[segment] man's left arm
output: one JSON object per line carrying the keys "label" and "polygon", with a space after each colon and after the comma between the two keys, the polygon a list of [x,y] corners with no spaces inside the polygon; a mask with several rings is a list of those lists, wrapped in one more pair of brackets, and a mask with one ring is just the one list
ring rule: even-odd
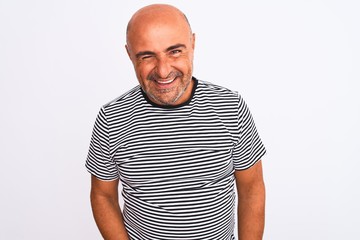
{"label": "man's left arm", "polygon": [[236,170],[235,175],[237,188],[238,200],[238,240],[261,240],[263,236],[264,229],[265,209],[265,187],[263,179],[262,168],[262,164],[260,159],[257,163],[248,169],[244,170]]}

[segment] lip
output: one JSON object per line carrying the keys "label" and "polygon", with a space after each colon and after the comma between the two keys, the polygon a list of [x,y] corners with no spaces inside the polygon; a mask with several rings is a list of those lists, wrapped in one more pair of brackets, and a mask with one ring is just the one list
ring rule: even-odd
{"label": "lip", "polygon": [[179,78],[177,77],[174,78],[165,80],[154,80],[154,84],[155,82],[159,89],[160,88],[168,88],[172,86],[176,81]]}

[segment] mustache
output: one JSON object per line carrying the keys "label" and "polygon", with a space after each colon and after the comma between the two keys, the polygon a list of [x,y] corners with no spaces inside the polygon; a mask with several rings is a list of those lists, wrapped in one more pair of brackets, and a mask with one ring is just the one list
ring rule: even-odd
{"label": "mustache", "polygon": [[183,74],[181,72],[177,71],[173,71],[171,72],[170,72],[166,78],[163,78],[159,76],[156,72],[151,73],[147,76],[147,80],[156,81],[160,79],[170,79],[178,77],[181,77]]}

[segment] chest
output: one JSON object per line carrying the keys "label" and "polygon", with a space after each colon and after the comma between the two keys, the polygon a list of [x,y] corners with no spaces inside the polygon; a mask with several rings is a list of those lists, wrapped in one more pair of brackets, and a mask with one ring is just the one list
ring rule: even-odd
{"label": "chest", "polygon": [[184,186],[194,188],[228,175],[232,170],[232,149],[235,143],[237,130],[236,119],[232,114],[220,114],[215,109],[205,112],[200,109],[191,109],[184,111],[176,111],[150,112],[142,114],[130,115],[122,120],[120,125],[111,128],[119,130],[110,134],[111,152],[113,160],[117,165],[123,182],[132,188],[136,188],[140,191],[144,189],[148,190],[153,188],[176,189]]}

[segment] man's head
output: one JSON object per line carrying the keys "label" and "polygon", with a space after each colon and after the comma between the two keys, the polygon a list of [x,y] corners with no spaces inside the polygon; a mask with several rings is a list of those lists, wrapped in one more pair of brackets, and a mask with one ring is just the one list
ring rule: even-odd
{"label": "man's head", "polygon": [[195,37],[185,16],[182,12],[173,6],[162,4],[153,4],[140,9],[133,15],[128,24],[127,31],[127,42],[126,49],[133,64],[139,82],[143,90],[150,99],[154,102],[161,105],[177,105],[186,101],[190,98],[193,85],[192,76]]}

